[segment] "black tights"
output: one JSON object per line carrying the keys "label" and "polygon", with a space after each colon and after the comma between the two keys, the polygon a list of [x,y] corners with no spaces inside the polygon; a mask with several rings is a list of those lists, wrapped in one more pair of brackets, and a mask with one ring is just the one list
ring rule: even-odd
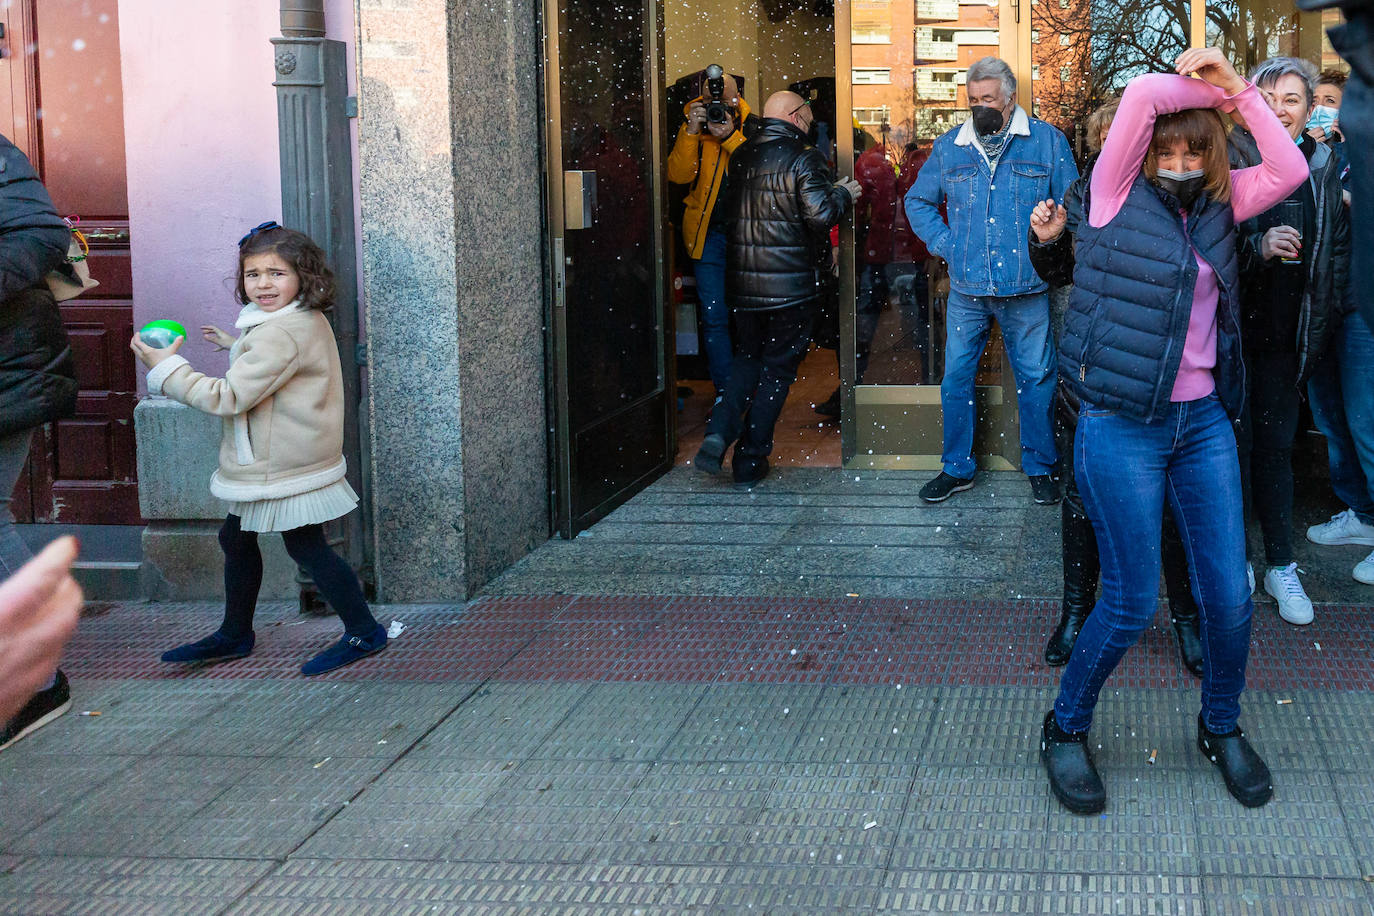
{"label": "black tights", "polygon": [[[368,607],[358,579],[349,565],[331,549],[325,537],[322,525],[316,524],[281,532],[288,555],[307,571],[329,604],[343,621],[347,635],[371,638],[378,624]],[[220,629],[221,634],[230,639],[240,638],[250,633],[263,573],[263,565],[256,532],[242,531],[240,517],[229,513],[219,533],[219,542],[225,555],[225,583],[226,601],[224,621]]]}

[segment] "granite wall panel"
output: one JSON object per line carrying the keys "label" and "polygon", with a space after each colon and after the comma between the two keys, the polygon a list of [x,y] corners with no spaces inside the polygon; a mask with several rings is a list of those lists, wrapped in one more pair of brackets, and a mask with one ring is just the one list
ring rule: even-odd
{"label": "granite wall panel", "polygon": [[369,403],[376,566],[381,600],[420,601],[463,598],[548,536],[542,312],[542,237],[536,67],[537,28],[533,4],[520,0],[360,0],[358,8],[362,235],[369,360]]}

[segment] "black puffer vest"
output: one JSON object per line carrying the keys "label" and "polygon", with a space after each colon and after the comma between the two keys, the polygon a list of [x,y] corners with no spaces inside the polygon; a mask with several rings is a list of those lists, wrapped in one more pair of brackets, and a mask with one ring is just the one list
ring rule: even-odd
{"label": "black puffer vest", "polygon": [[1178,212],[1178,201],[1139,175],[1134,183],[1121,210],[1105,228],[1093,228],[1086,218],[1078,225],[1074,285],[1059,352],[1061,378],[1081,400],[1146,423],[1159,418],[1167,409],[1183,354],[1198,270],[1193,248],[1215,272],[1219,286],[1217,360],[1214,375],[1218,395],[1233,420],[1241,414],[1245,387],[1239,328],[1237,238],[1231,206],[1215,204],[1202,195],[1184,220]]}

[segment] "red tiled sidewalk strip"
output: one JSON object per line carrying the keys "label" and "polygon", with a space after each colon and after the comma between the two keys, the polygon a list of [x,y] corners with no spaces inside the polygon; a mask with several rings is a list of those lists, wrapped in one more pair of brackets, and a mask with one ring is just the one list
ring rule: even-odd
{"label": "red tiled sidewalk strip", "polygon": [[[1059,613],[1052,600],[991,601],[785,598],[520,596],[483,598],[464,606],[378,607],[379,620],[404,620],[407,629],[383,653],[324,677],[336,680],[537,680],[628,682],[814,683],[1007,686],[1054,686],[1059,674],[1042,663],[1043,644]],[[219,608],[209,604],[93,604],[65,656],[63,667],[73,678],[204,679],[298,679],[299,664],[340,636],[337,619],[298,616],[287,604],[265,606],[259,615],[257,647],[249,658],[207,667],[164,666],[157,658],[167,648],[204,636],[218,624]],[[1374,608],[1319,605],[1314,625],[1298,628],[1282,622],[1268,604],[1256,608],[1247,682],[1252,689],[1374,689]],[[1193,687],[1197,682],[1182,670],[1168,617],[1162,611],[1108,682],[1116,687]]]}

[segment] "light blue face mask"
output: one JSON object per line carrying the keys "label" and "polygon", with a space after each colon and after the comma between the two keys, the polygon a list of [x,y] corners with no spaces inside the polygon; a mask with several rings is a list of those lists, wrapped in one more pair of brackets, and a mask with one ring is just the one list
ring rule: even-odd
{"label": "light blue face mask", "polygon": [[1337,120],[1339,111],[1335,108],[1324,106],[1316,106],[1306,125],[1306,129],[1320,128],[1330,134]]}

